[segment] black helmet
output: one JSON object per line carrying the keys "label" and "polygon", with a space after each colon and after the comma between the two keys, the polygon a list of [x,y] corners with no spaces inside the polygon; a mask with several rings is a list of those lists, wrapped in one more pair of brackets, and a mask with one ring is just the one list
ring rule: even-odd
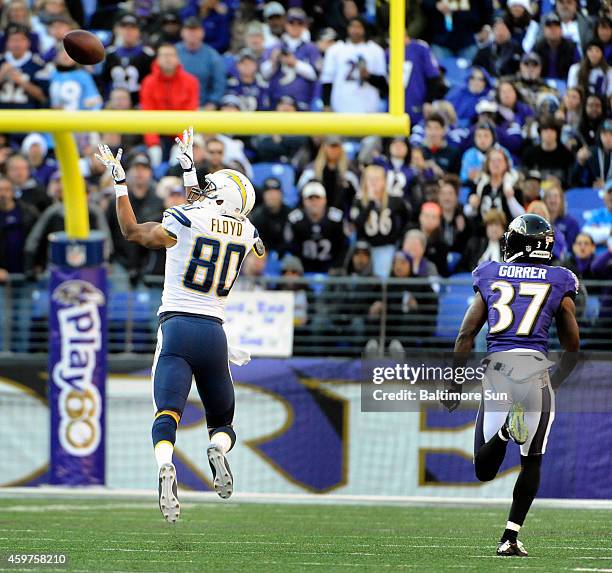
{"label": "black helmet", "polygon": [[554,244],[554,231],[551,224],[542,217],[534,214],[524,214],[515,218],[510,224],[502,240],[502,250],[505,262],[519,262],[548,263],[552,258],[552,251]]}

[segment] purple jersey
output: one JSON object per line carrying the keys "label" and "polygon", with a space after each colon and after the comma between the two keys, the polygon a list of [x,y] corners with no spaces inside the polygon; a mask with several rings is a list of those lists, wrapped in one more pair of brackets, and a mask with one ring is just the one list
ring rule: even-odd
{"label": "purple jersey", "polygon": [[480,293],[487,308],[487,319],[489,330],[487,337],[487,351],[492,352],[523,348],[544,352],[548,350],[549,328],[564,296],[574,297],[578,290],[578,280],[572,272],[562,267],[525,263],[501,263],[490,261],[480,264],[473,272],[474,290]]}
{"label": "purple jersey", "polygon": [[270,102],[268,84],[262,79],[257,77],[254,83],[248,84],[244,82],[240,79],[239,75],[231,76],[227,81],[226,93],[236,95],[241,99],[243,106],[242,111],[257,111],[268,110],[270,107]]}

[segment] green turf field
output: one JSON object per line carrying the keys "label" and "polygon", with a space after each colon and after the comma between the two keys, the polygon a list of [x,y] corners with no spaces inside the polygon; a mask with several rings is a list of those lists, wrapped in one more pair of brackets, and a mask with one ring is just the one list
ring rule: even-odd
{"label": "green turf field", "polygon": [[171,526],[163,521],[154,502],[86,499],[80,500],[17,498],[0,500],[0,571],[36,571],[32,566],[18,567],[6,562],[8,552],[66,552],[69,557],[68,571],[133,571],[163,573],[259,571],[263,572],[396,571],[477,571],[488,572],[513,570],[560,571],[612,571],[612,511],[533,509],[522,537],[531,556],[526,559],[494,557],[499,528],[505,524],[507,508],[498,507],[406,507],[327,505],[267,505],[230,502],[183,503],[181,522]]}

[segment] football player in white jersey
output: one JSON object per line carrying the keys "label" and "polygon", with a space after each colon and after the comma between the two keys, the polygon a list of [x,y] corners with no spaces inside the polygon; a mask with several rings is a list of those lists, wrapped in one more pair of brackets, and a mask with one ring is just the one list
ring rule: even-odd
{"label": "football player in white jersey", "polygon": [[225,455],[235,444],[236,436],[232,426],[234,411],[234,390],[229,367],[228,346],[222,325],[227,297],[240,271],[242,263],[251,250],[259,257],[264,256],[264,247],[256,229],[247,218],[256,201],[252,183],[242,174],[228,168],[206,176],[200,186],[193,164],[193,129],[189,127],[177,141],[180,151],[179,160],[184,170],[184,181],[187,191],[187,203],[166,210],[161,223],[152,222],[138,223],[130,203],[124,168],[120,164],[122,149],[114,157],[107,145],[100,145],[98,158],[111,172],[115,182],[117,216],[124,238],[152,249],[166,248],[165,281],[159,315],[158,342],[152,370],[153,393],[155,412],[152,433],[155,455],[159,470],[159,506],[165,519],[173,523],[179,518],[180,508],[177,493],[176,469],[172,461],[176,432],[190,389],[193,376],[205,410],[210,442],[207,449],[208,460],[213,474],[213,486],[220,497],[229,499],[233,490],[233,478]]}

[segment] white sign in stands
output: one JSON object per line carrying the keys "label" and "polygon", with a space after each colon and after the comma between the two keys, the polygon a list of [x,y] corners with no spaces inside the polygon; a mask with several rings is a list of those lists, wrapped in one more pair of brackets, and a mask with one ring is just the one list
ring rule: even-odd
{"label": "white sign in stands", "polygon": [[227,303],[225,328],[228,339],[228,344],[249,351],[253,357],[287,357],[292,356],[294,324],[294,293],[289,291],[260,291],[244,292],[239,291],[231,293]]}

